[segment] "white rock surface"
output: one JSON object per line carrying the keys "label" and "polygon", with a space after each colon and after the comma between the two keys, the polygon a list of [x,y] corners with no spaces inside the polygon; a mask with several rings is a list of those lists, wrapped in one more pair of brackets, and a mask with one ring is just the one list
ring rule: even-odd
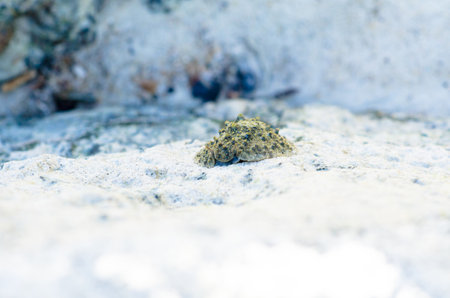
{"label": "white rock surface", "polygon": [[146,78],[156,82],[161,95],[168,86],[175,86],[175,94],[163,99],[186,106],[186,96],[189,92],[187,73],[196,65],[201,75],[207,77],[221,72],[229,61],[252,71],[258,79],[257,94],[267,94],[292,88],[302,91],[292,99],[297,103],[318,102],[339,105],[355,111],[374,109],[390,112],[420,113],[444,116],[450,115],[450,85],[448,54],[450,50],[450,27],[450,0],[429,2],[405,0],[357,1],[352,0],[324,1],[261,0],[251,1],[230,0],[226,1],[194,0],[181,2],[168,14],[151,12],[140,0],[109,2],[99,17],[99,32],[96,44],[77,54],[77,61],[87,72],[87,78],[79,88],[93,90],[107,104],[139,101],[143,92],[135,82]]}
{"label": "white rock surface", "polygon": [[[103,152],[87,157],[68,158],[51,154],[30,155],[27,159],[4,162],[0,171],[0,297],[359,297],[449,297],[450,249],[450,144],[449,119],[405,119],[375,115],[355,115],[337,108],[324,106],[308,106],[302,109],[286,110],[280,117],[281,133],[295,142],[299,153],[293,156],[205,169],[194,164],[192,158],[209,136],[200,141],[187,132],[185,140],[158,145],[142,150],[129,149],[118,153]],[[71,113],[57,116],[60,121],[71,118]],[[247,108],[234,103],[235,111]],[[209,127],[208,120],[199,118],[200,122]]]}
{"label": "white rock surface", "polygon": [[[146,3],[163,1],[128,0],[124,1],[104,1],[104,8],[96,17],[97,38],[95,43],[75,53],[73,66],[52,76],[47,83],[56,87],[62,84],[70,84],[70,90],[90,94],[105,104],[136,104],[149,99],[153,96],[139,87],[139,82],[150,81],[154,93],[173,105],[189,107],[196,103],[186,99],[191,93],[188,76],[196,72],[202,78],[208,79],[223,72],[227,66],[240,67],[254,75],[257,81],[256,97],[295,88],[301,92],[292,98],[295,103],[315,102],[333,104],[356,111],[375,109],[387,112],[402,112],[446,116],[450,115],[450,79],[449,75],[450,29],[450,0],[429,1],[413,0],[375,0],[367,1],[345,0],[326,1],[292,0],[215,1],[207,0],[169,1],[173,7],[170,13],[152,10]],[[24,112],[28,106],[36,105],[40,98],[30,101],[26,93],[17,91],[9,93],[0,93],[0,115]],[[85,8],[97,1],[82,1]],[[168,87],[176,91],[167,95]],[[11,59],[6,59],[7,67]]]}

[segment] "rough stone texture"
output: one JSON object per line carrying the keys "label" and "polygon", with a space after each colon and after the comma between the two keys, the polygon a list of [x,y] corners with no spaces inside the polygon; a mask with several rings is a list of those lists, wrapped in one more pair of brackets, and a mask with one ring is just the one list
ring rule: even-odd
{"label": "rough stone texture", "polygon": [[[0,297],[297,297],[445,297],[450,295],[448,276],[450,269],[450,183],[450,119],[414,118],[376,113],[356,115],[338,108],[325,106],[307,106],[302,109],[287,109],[278,105],[261,110],[260,103],[233,102],[210,105],[194,112],[205,116],[186,121],[186,115],[160,114],[161,119],[179,120],[180,125],[128,124],[127,117],[134,119],[138,113],[150,119],[151,111],[128,110],[126,114],[113,109],[62,114],[22,125],[10,123],[6,130],[0,129],[4,151],[8,151],[0,170]],[[257,115],[281,128],[280,133],[294,142],[298,150],[296,155],[206,169],[195,164],[193,158],[204,142],[213,135],[220,124],[217,120],[231,111],[248,115]],[[92,129],[100,132],[90,140],[102,148],[96,152],[81,151],[76,159],[55,155],[58,142],[47,141],[45,135],[64,137],[79,146],[84,141],[73,134],[79,127],[81,132]],[[40,149],[21,148],[21,158],[4,140],[5,135],[13,136],[16,130],[18,139],[32,131]],[[119,145],[120,150],[106,149],[105,144]],[[166,137],[174,126],[179,134]]]}
{"label": "rough stone texture", "polygon": [[[103,9],[97,13],[82,8],[95,7],[96,1],[56,1],[65,11],[74,3],[82,3],[77,12],[93,12],[96,21],[82,28],[94,30],[96,38],[94,43],[79,50],[70,57],[71,63],[66,64],[64,59],[58,61],[57,66],[46,79],[47,90],[63,92],[65,96],[80,98],[80,94],[105,104],[135,104],[159,99],[163,102],[179,106],[190,106],[196,102],[188,99],[190,94],[207,100],[230,96],[259,97],[297,93],[290,99],[296,103],[313,102],[332,103],[358,111],[372,109],[393,112],[398,111],[446,116],[450,114],[448,53],[450,49],[450,20],[446,14],[450,9],[450,0],[432,2],[403,0],[359,1],[354,0],[320,1],[265,0],[251,1],[230,0],[226,1],[195,0],[185,1],[153,1],[132,0],[128,1],[105,1]],[[28,92],[18,91],[0,95],[0,114],[19,113],[25,103],[29,103]],[[48,94],[43,92],[36,96],[35,110],[47,111],[48,100],[38,105]],[[12,44],[26,44],[29,36],[14,34]],[[85,24],[83,14],[74,14],[77,24]],[[24,67],[23,58],[16,60],[20,69]],[[22,46],[13,52],[23,56]]]}

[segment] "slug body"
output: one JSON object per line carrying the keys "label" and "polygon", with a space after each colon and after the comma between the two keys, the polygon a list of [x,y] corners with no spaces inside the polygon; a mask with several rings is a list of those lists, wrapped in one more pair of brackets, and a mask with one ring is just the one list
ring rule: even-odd
{"label": "slug body", "polygon": [[284,137],[278,134],[278,129],[274,129],[269,125],[261,121],[258,117],[254,118],[245,118],[241,113],[235,121],[226,121],[224,127],[219,132],[219,136],[215,137],[202,148],[196,155],[194,159],[197,164],[209,168],[213,167],[218,163],[233,163],[241,161],[257,161],[269,158],[291,155],[295,150],[295,146]]}

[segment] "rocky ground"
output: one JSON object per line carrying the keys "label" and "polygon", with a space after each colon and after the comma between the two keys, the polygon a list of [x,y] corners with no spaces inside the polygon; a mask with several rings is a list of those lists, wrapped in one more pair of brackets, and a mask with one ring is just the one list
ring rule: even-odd
{"label": "rocky ground", "polygon": [[[0,126],[0,297],[397,297],[446,297],[450,295],[449,275],[450,271],[450,118],[418,118],[378,113],[354,114],[336,107],[309,105],[302,108],[287,108],[280,102],[270,106],[260,103],[235,100],[209,105],[186,112],[145,107],[137,109],[114,107],[57,114],[46,118],[22,121],[3,118]],[[241,111],[248,116],[260,115],[263,120],[281,128],[280,133],[295,143],[299,150],[295,156],[204,169],[193,162],[193,156],[209,138],[216,134],[223,120],[232,119]]]}

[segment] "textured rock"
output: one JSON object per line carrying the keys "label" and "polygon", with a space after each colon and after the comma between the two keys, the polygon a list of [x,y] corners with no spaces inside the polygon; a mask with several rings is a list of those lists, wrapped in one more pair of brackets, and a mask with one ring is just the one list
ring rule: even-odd
{"label": "textured rock", "polygon": [[18,120],[7,118],[0,121],[0,161],[18,160],[37,156],[43,154],[55,154],[67,157],[89,156],[99,153],[112,153],[121,152],[132,149],[142,150],[155,145],[190,138],[205,138],[219,128],[218,123],[205,119],[196,119],[182,111],[165,110],[157,107],[148,106],[137,109],[133,109],[121,107],[105,108],[99,110],[74,112],[67,114],[56,114],[44,119]]}
{"label": "textured rock", "polygon": [[[0,179],[0,296],[95,297],[300,297],[447,297],[450,293],[448,281],[449,260],[450,198],[449,119],[407,118],[377,114],[355,115],[339,108],[323,106],[307,106],[302,109],[287,109],[280,115],[271,115],[281,128],[280,133],[293,141],[299,152],[293,156],[207,168],[197,166],[192,159],[204,142],[216,133],[219,123],[208,118],[199,118],[173,126],[138,123],[124,125],[131,115],[160,119],[186,119],[186,115],[167,114],[136,110],[103,110],[61,114],[23,125],[8,123],[9,140],[2,139],[3,146],[13,143],[14,129],[18,139],[38,130],[42,135],[33,135],[42,146],[38,155],[33,148],[20,148],[24,159],[1,163]],[[75,145],[91,141],[100,144],[100,152],[71,158],[54,155],[58,142],[47,141],[45,135],[72,138]],[[89,131],[89,126],[100,133],[91,140],[77,139],[75,131]],[[258,103],[244,104],[240,101],[233,103],[234,110],[259,112],[251,109]],[[105,150],[105,144],[118,145],[120,150]],[[150,130],[154,136],[153,147],[146,141]],[[13,148],[9,148],[10,159],[19,159]],[[118,117],[123,124],[111,125],[110,120]],[[221,105],[216,105],[215,115],[223,115]],[[165,137],[175,126],[179,134]],[[263,113],[278,110],[268,107]]]}

